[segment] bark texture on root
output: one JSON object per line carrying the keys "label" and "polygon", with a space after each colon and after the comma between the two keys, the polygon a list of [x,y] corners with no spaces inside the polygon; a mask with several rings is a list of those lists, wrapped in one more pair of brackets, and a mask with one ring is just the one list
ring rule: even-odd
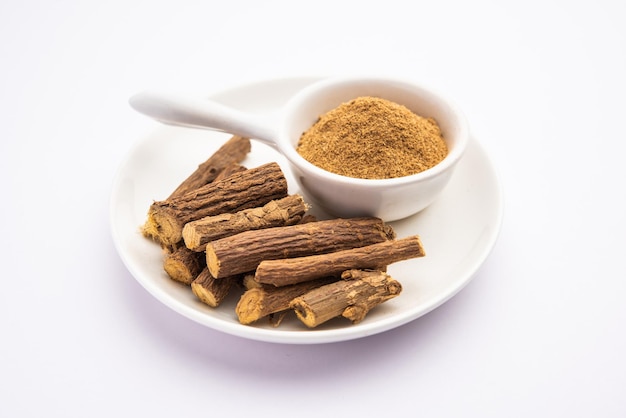
{"label": "bark texture on root", "polygon": [[351,248],[360,247],[393,239],[395,235],[393,229],[378,218],[366,218],[336,219],[305,223],[285,227],[248,231],[211,242],[206,247],[207,265],[213,276],[218,278],[246,272],[254,271],[263,260],[271,260],[334,252],[340,250]]}
{"label": "bark texture on root", "polygon": [[184,227],[182,234],[186,247],[194,251],[204,251],[207,243],[246,231],[293,225],[301,222],[308,207],[300,195],[291,195],[281,199],[271,201],[263,206],[247,209],[234,213],[226,213],[207,217],[187,223]]}
{"label": "bark texture on root", "polygon": [[211,307],[216,308],[221,304],[228,295],[232,288],[237,285],[241,278],[239,275],[221,279],[216,279],[212,277],[209,271],[205,268],[191,284],[192,292],[204,303]]}
{"label": "bark texture on root", "polygon": [[234,174],[220,181],[213,182],[180,196],[162,201],[154,202],[150,207],[147,220],[143,228],[144,234],[152,237],[166,247],[175,245],[182,240],[182,230],[186,223],[208,216],[236,212],[246,209],[264,205],[269,202],[287,196],[287,182],[281,169],[276,163],[270,163]]}
{"label": "bark texture on root", "polygon": [[419,236],[415,235],[401,239],[381,242],[362,247],[337,251],[332,253],[285,259],[263,260],[256,269],[255,280],[260,283],[281,286],[313,280],[321,277],[338,276],[343,272],[350,269],[375,269],[382,270],[390,264],[407,259],[426,256]]}
{"label": "bark texture on root", "polygon": [[289,309],[291,301],[295,298],[302,295],[315,288],[336,280],[335,278],[325,278],[317,280],[278,288],[271,286],[255,286],[245,291],[241,297],[235,309],[240,323],[245,324],[249,324],[275,313],[281,312]]}
{"label": "bark texture on root", "polygon": [[227,168],[244,160],[251,149],[251,144],[248,138],[237,136],[233,136],[227,141],[203,163],[171,193],[168,199],[181,195],[215,181],[223,172]]}
{"label": "bark texture on root", "polygon": [[172,252],[165,255],[163,263],[164,269],[170,278],[176,281],[186,284],[191,284],[194,280],[206,266],[206,258],[202,256],[202,254],[192,251],[183,246],[181,246]]}
{"label": "bark texture on root", "polygon": [[314,289],[301,296],[296,298],[290,303],[290,307],[295,310],[296,315],[308,328],[314,328],[336,317],[344,316],[354,323],[362,321],[370,310],[376,306],[400,294],[402,287],[400,283],[384,272],[375,271],[360,273],[354,273],[356,278],[348,280],[340,280]]}

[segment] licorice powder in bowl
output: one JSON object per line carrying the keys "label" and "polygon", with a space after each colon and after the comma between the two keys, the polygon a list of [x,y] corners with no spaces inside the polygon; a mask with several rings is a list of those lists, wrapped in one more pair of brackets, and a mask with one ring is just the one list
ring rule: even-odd
{"label": "licorice powder in bowl", "polygon": [[414,113],[404,106],[385,99],[373,97],[360,97],[341,105],[321,116],[315,124],[302,134],[296,151],[304,158],[313,164],[330,172],[354,178],[371,179],[381,179],[401,177],[419,173],[436,165],[446,157],[448,150],[437,122],[432,118],[423,117]]}

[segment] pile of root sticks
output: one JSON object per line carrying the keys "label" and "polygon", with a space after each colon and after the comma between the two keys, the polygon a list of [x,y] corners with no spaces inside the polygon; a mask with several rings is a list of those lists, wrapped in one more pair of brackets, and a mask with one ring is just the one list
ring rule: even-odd
{"label": "pile of root sticks", "polygon": [[237,289],[242,293],[234,311],[241,324],[252,324],[266,317],[277,327],[287,313],[292,312],[310,329],[334,318],[342,316],[354,323],[362,321],[370,310],[401,293],[402,285],[385,272],[389,264],[426,255],[418,235],[398,239],[390,225],[375,217],[341,218],[320,221],[308,213],[309,206],[299,194],[288,194],[287,181],[279,165],[273,162],[249,169],[241,165],[251,148],[249,138],[233,136],[205,161],[164,200],[152,202],[142,229],[143,234],[158,243],[164,251],[163,267],[171,279],[189,285],[193,293],[206,305],[216,309],[228,295]]}

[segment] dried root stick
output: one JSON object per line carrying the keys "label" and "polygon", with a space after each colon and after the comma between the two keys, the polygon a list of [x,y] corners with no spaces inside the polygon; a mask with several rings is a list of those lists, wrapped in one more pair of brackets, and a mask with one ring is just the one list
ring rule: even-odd
{"label": "dried root stick", "polygon": [[289,226],[242,232],[235,235],[210,242],[206,247],[207,265],[213,276],[217,278],[254,271],[263,260],[270,260],[304,256],[305,255],[326,253],[349,248],[360,247],[393,239],[395,235],[393,229],[378,218],[352,218],[350,219],[336,219],[305,223]]}
{"label": "dried root stick", "polygon": [[325,278],[317,280],[278,288],[271,286],[259,286],[251,288],[245,291],[241,297],[235,309],[237,315],[240,323],[245,324],[249,324],[270,315],[290,309],[290,302],[295,298],[302,295],[315,288],[337,280],[336,278]]}
{"label": "dried root stick", "polygon": [[232,164],[241,162],[251,150],[250,139],[238,136],[233,136],[226,142],[204,162],[186,179],[174,190],[168,198],[179,196],[215,181],[223,170]]}
{"label": "dried root stick", "polygon": [[211,183],[180,196],[163,201],[155,202],[150,207],[147,220],[144,226],[144,234],[152,237],[166,247],[175,245],[182,240],[182,230],[186,223],[208,216],[217,215],[221,213],[234,212],[263,205],[273,200],[287,196],[287,182],[282,171],[277,163],[269,163],[258,167],[236,173],[223,180]]}
{"label": "dried root stick", "polygon": [[214,308],[219,306],[228,295],[232,287],[236,285],[241,280],[241,276],[233,276],[220,279],[213,278],[206,267],[191,284],[192,292],[204,303]]}
{"label": "dried root stick", "polygon": [[296,315],[307,327],[312,328],[316,327],[335,317],[344,316],[354,323],[359,323],[372,308],[398,295],[402,290],[401,284],[382,271],[374,271],[367,274],[359,274],[359,279],[347,280],[341,280],[316,288],[295,299],[290,303],[290,307],[295,310]]}
{"label": "dried root stick", "polygon": [[351,269],[375,269],[382,270],[383,267],[396,262],[412,258],[423,257],[425,253],[419,236],[415,235],[401,239],[381,242],[362,247],[338,251],[331,253],[315,255],[286,259],[263,260],[258,266],[255,273],[255,280],[260,283],[278,286],[283,286],[329,276],[339,276],[342,272]]}
{"label": "dried root stick", "polygon": [[172,252],[165,255],[163,263],[164,269],[170,278],[185,284],[191,284],[194,280],[206,266],[206,258],[201,254],[190,250],[183,246],[181,246]]}
{"label": "dried root stick", "polygon": [[244,210],[234,213],[226,213],[207,217],[187,223],[184,227],[182,234],[186,247],[195,251],[204,251],[208,242],[234,235],[245,231],[292,225],[300,222],[308,208],[302,197],[298,195],[291,195],[281,199],[271,201],[263,206]]}

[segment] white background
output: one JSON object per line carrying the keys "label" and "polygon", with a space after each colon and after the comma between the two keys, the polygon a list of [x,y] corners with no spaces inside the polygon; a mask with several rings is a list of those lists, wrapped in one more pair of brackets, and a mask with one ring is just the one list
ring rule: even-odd
{"label": "white background", "polygon": [[[0,312],[0,417],[241,416],[245,413],[300,416],[558,417],[626,417],[626,197],[625,178],[626,14],[622,1],[395,1],[157,1],[4,0],[0,4],[0,214],[2,218]],[[246,340],[203,327],[170,310],[147,293],[126,270],[114,248],[109,229],[109,198],[115,171],[133,144],[155,124],[128,108],[128,96],[147,87],[160,87],[204,94],[251,81],[302,75],[340,75],[371,73],[420,79],[453,97],[465,111],[474,134],[488,152],[500,174],[505,196],[505,215],[500,238],[491,255],[470,284],[445,305],[408,325],[371,337],[347,342],[309,346],[273,344]]]}

